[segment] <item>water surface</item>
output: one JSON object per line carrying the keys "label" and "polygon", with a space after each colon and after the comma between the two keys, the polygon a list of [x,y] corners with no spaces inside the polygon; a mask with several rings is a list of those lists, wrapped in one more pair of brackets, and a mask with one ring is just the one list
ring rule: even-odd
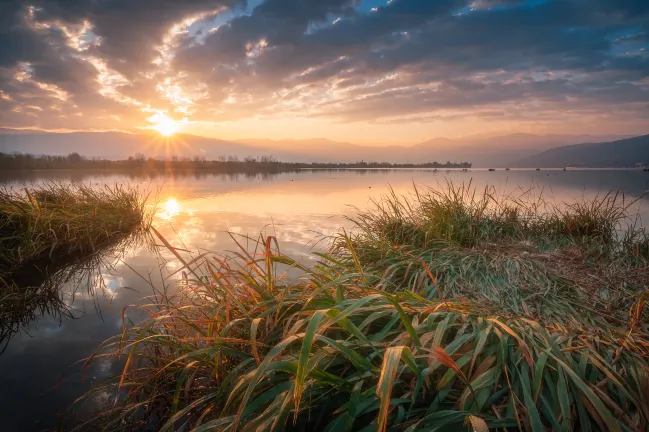
{"label": "water surface", "polygon": [[[189,250],[227,251],[236,248],[228,233],[276,236],[284,253],[307,260],[311,251],[325,249],[326,237],[352,225],[346,218],[356,213],[352,207],[367,208],[391,187],[398,194],[410,193],[413,185],[443,188],[448,180],[457,184],[470,182],[479,189],[491,184],[499,194],[531,189],[531,196],[542,192],[545,199],[572,202],[618,189],[630,199],[639,197],[649,189],[649,174],[638,170],[519,170],[490,172],[481,170],[462,171],[458,170],[324,170],[274,175],[218,175],[145,177],[75,172],[43,172],[22,174],[16,177],[0,177],[0,185],[14,187],[41,182],[51,178],[88,182],[95,185],[125,183],[158,192],[159,204],[153,226],[175,246]],[[83,372],[77,361],[88,356],[101,342],[121,331],[122,310],[129,305],[138,304],[154,293],[146,278],[157,284],[161,275],[159,258],[146,244],[127,244],[122,256],[109,256],[105,258],[114,268],[103,267],[89,278],[69,282],[61,288],[61,296],[75,319],[48,312],[13,336],[0,359],[0,429],[4,431],[40,430],[57,427],[57,413],[64,413],[75,399],[86,391],[89,384],[119,371],[119,365],[110,360],[101,361],[88,371],[83,385]],[[645,220],[649,220],[649,201],[643,197],[636,207]],[[174,262],[169,262],[165,271],[173,271]],[[138,317],[127,309],[126,316]],[[99,397],[93,403],[107,402]]]}

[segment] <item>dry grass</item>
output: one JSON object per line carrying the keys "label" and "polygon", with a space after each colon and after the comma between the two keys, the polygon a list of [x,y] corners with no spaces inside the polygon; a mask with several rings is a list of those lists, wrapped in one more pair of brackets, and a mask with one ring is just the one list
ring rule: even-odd
{"label": "dry grass", "polygon": [[488,192],[482,195],[453,188],[446,192],[420,191],[408,202],[393,196],[355,219],[357,228],[352,235],[340,234],[328,254],[319,254],[319,264],[307,268],[280,253],[272,237],[259,240],[257,250],[189,258],[159,237],[182,263],[175,285],[161,289],[154,302],[141,307],[151,318],[137,323],[125,321],[123,333],[105,343],[86,363],[118,355],[125,363],[123,373],[95,387],[92,392],[114,394],[115,407],[90,419],[85,425],[108,430],[137,430],[144,425],[157,430],[226,431],[310,430],[314,431],[525,430],[572,430],[643,431],[649,429],[649,320],[644,309],[647,298],[647,258],[637,252],[647,237],[634,229],[621,236],[618,229],[626,210],[617,197],[610,195],[599,201],[551,210],[494,200]]}
{"label": "dry grass", "polygon": [[48,183],[32,189],[26,188],[20,190],[6,189],[0,190],[0,278],[7,282],[12,273],[25,266],[46,264],[55,258],[72,256],[79,257],[95,252],[103,245],[128,234],[146,222],[145,204],[147,196],[140,193],[137,189],[116,185],[96,188],[80,184]]}
{"label": "dry grass", "polygon": [[152,213],[145,210],[145,205],[148,195],[139,193],[137,189],[120,186],[95,188],[81,184],[48,183],[35,188],[26,188],[21,190],[5,189],[0,190],[0,351],[5,348],[12,334],[24,327],[38,317],[47,314],[64,318],[72,315],[59,290],[63,285],[81,277],[91,278],[97,272],[97,267],[107,249],[113,251],[125,247],[123,241],[133,233],[143,233],[147,231]]}

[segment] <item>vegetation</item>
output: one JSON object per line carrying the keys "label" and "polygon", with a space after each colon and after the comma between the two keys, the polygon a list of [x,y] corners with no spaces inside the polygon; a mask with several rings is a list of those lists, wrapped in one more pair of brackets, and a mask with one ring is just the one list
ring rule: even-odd
{"label": "vegetation", "polygon": [[224,173],[268,172],[292,172],[307,168],[321,169],[326,168],[471,168],[471,163],[434,162],[419,164],[397,164],[372,162],[340,163],[298,163],[280,162],[269,156],[254,158],[250,157],[240,160],[235,156],[221,158],[209,161],[204,158],[196,157],[192,159],[173,157],[167,160],[148,158],[141,154],[130,157],[126,160],[87,159],[77,153],[72,153],[67,156],[36,156],[28,154],[12,153],[0,153],[0,170],[13,171],[23,170],[78,169],[91,169],[125,171],[163,172],[174,171],[202,171]]}
{"label": "vegetation", "polygon": [[85,423],[111,430],[135,430],[143,425],[158,430],[228,431],[277,430],[375,431],[510,430],[586,430],[641,431],[649,429],[649,320],[644,310],[649,294],[649,243],[645,232],[625,225],[629,206],[622,196],[607,195],[590,202],[556,206],[525,194],[498,199],[494,191],[450,186],[446,191],[418,190],[408,199],[393,194],[353,219],[356,228],[351,234],[341,233],[315,266],[306,266],[281,254],[274,238],[260,239],[252,251],[233,235],[240,249],[228,255],[188,256],[155,233],[183,265],[175,271],[176,283],[158,289],[154,302],[141,308],[151,318],[136,324],[125,319],[123,333],[108,341],[86,363],[117,355],[125,361],[123,373],[95,387],[89,394],[115,394],[115,407]]}
{"label": "vegetation", "polygon": [[140,194],[137,189],[120,186],[95,188],[81,184],[52,183],[20,190],[0,189],[0,353],[4,350],[13,334],[40,316],[47,314],[61,319],[73,317],[67,302],[60,292],[60,288],[67,283],[72,283],[75,289],[86,283],[89,289],[103,287],[103,279],[99,273],[99,269],[108,253],[115,255],[133,244],[133,240],[143,238],[132,234],[145,234],[148,228],[151,212],[145,212],[146,195]]}
{"label": "vegetation", "polygon": [[25,188],[21,190],[7,189],[0,190],[0,282],[11,286],[19,273],[28,274],[36,267],[44,268],[51,262],[90,255],[106,244],[119,239],[146,223],[145,203],[147,196],[143,195],[136,189],[118,185],[114,186],[93,187],[88,185],[57,183],[52,182],[33,188]]}

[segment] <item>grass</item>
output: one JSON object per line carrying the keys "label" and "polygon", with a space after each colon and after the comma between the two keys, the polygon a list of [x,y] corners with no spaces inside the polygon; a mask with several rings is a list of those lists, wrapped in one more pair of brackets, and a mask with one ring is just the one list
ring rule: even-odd
{"label": "grass", "polygon": [[118,185],[97,187],[76,183],[71,184],[51,182],[34,188],[25,188],[21,190],[5,189],[0,190],[0,278],[7,282],[12,274],[26,266],[41,265],[58,257],[79,257],[95,252],[104,245],[128,234],[145,222],[145,203],[147,197],[139,193],[137,189]]}
{"label": "grass", "polygon": [[35,188],[25,188],[21,190],[5,189],[0,190],[0,345],[5,349],[11,335],[37,317],[47,313],[64,318],[70,315],[66,302],[60,297],[59,288],[82,274],[89,277],[106,248],[114,249],[123,240],[132,233],[146,231],[150,218],[145,210],[146,195],[140,194],[137,189],[120,186],[94,188],[81,184],[68,184],[51,182]]}
{"label": "grass", "polygon": [[468,299],[490,305],[501,313],[521,315],[548,322],[564,317],[567,311],[582,324],[602,324],[602,316],[611,321],[611,313],[621,312],[620,320],[624,319],[629,300],[645,287],[649,278],[649,271],[645,267],[649,253],[647,233],[630,220],[629,210],[637,201],[612,193],[587,201],[561,205],[543,200],[542,196],[532,200],[528,190],[515,196],[497,197],[495,191],[489,188],[479,193],[472,187],[448,185],[442,192],[431,190],[421,194],[415,190],[414,202],[392,195],[387,200],[377,203],[374,211],[359,214],[353,221],[361,231],[349,243],[338,241],[334,246],[337,255],[348,256],[352,249],[366,271],[381,275],[381,285],[388,290],[410,290],[426,292],[428,297],[435,296]]}
{"label": "grass", "polygon": [[169,286],[160,287],[151,304],[140,307],[150,318],[138,323],[123,320],[123,333],[105,342],[86,364],[117,356],[124,362],[123,374],[98,384],[77,403],[92,395],[113,394],[114,406],[78,426],[118,430],[250,431],[255,430],[335,431],[576,430],[643,431],[649,427],[649,320],[644,309],[649,295],[649,257],[645,232],[625,225],[630,203],[613,193],[589,202],[560,206],[527,197],[498,197],[489,189],[479,193],[473,188],[449,185],[445,191],[417,190],[409,199],[392,195],[352,219],[357,228],[334,238],[329,253],[318,255],[318,265],[307,267],[281,254],[273,237],[260,238],[252,251],[233,235],[240,249],[227,255],[209,254],[189,257],[156,234],[182,264]]}

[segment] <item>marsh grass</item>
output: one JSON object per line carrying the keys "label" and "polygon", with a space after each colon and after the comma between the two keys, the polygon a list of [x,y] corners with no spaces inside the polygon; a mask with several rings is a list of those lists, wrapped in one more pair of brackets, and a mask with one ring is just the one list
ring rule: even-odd
{"label": "marsh grass", "polygon": [[500,197],[492,187],[478,192],[471,184],[459,186],[447,184],[445,188],[420,191],[416,189],[411,197],[398,197],[393,193],[375,205],[373,210],[359,213],[352,221],[358,229],[349,242],[338,239],[334,244],[334,254],[351,263],[353,258],[358,259],[364,270],[380,276],[378,282],[383,289],[425,292],[428,298],[463,298],[491,305],[501,313],[524,315],[540,320],[554,320],[570,312],[576,325],[609,322],[617,323],[624,319],[625,309],[636,295],[647,287],[649,276],[647,246],[649,237],[629,211],[639,201],[613,193],[567,204],[544,200],[542,192],[532,200],[530,190]]}
{"label": "marsh grass", "polygon": [[649,427],[648,319],[645,310],[649,262],[640,251],[647,241],[644,232],[622,225],[629,208],[620,196],[608,195],[591,202],[558,207],[538,200],[531,202],[450,185],[445,191],[417,190],[408,200],[393,194],[353,219],[357,229],[334,238],[329,253],[318,255],[318,264],[307,267],[280,253],[274,237],[260,238],[252,252],[234,235],[238,250],[227,255],[209,254],[188,257],[156,232],[160,240],[181,263],[173,285],[161,287],[153,302],[139,308],[151,317],[137,324],[124,318],[123,333],[105,342],[86,364],[117,356],[124,362],[123,373],[98,385],[77,403],[94,394],[113,394],[114,406],[80,425],[116,430],[259,431],[276,430],[329,431],[558,430],[644,431]]}
{"label": "marsh grass", "polygon": [[119,185],[98,187],[76,183],[59,183],[51,182],[32,188],[24,188],[19,190],[5,189],[0,190],[0,279],[11,285],[12,274],[26,267],[36,267],[43,268],[53,261],[73,260],[94,253],[103,246],[121,238],[144,224],[148,223],[145,208],[147,195],[140,193],[137,189]]}
{"label": "marsh grass", "polygon": [[95,280],[107,254],[113,254],[128,247],[126,239],[141,236],[148,230],[153,212],[145,206],[149,194],[140,193],[137,189],[118,185],[98,187],[75,183],[68,184],[51,182],[32,188],[0,190],[0,351],[5,349],[11,336],[45,313],[62,319],[74,316],[60,290],[65,284],[94,286],[91,280]]}

